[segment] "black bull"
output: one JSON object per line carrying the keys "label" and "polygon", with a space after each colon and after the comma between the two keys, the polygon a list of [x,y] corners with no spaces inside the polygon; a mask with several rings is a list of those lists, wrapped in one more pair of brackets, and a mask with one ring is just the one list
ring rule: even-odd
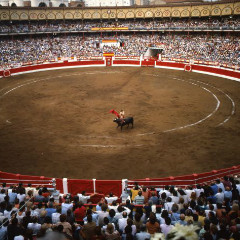
{"label": "black bull", "polygon": [[131,124],[133,129],[133,125],[134,121],[133,117],[128,117],[123,119],[117,118],[112,121],[115,122],[116,122],[118,126],[117,125],[117,129],[120,125],[121,126],[121,130],[122,132],[122,127],[126,125],[127,125],[128,128],[130,123]]}

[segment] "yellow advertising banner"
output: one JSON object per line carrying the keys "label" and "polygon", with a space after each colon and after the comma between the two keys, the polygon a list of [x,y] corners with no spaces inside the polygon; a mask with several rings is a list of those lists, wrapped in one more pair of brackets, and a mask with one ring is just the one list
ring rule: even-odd
{"label": "yellow advertising banner", "polygon": [[100,27],[95,27],[90,29],[93,31],[109,31],[124,30],[128,30],[128,27],[106,27],[98,28]]}
{"label": "yellow advertising banner", "polygon": [[110,57],[114,56],[114,53],[103,53],[103,56],[106,57]]}

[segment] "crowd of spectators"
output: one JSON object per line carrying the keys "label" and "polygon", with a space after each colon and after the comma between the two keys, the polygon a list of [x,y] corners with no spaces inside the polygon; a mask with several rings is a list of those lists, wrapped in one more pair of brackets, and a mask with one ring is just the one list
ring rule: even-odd
{"label": "crowd of spectators", "polygon": [[91,199],[95,194],[88,195],[84,190],[81,194],[74,195],[68,194],[64,195],[61,201],[53,197],[52,193],[45,187],[34,188],[29,184],[27,188],[21,184],[14,186],[6,187],[6,184],[2,184],[0,191],[0,240],[30,240],[34,239],[43,240],[65,240],[69,239],[80,240],[121,240],[138,240],[155,239],[196,240],[218,240],[222,239],[229,240],[240,240],[240,204],[239,200],[240,186],[238,179],[226,176],[221,180],[219,179],[208,185],[197,185],[196,188],[189,186],[184,189],[171,186],[166,186],[162,188],[139,186],[136,182],[133,188],[125,190],[121,196],[115,196],[111,193],[100,200],[97,205],[91,203]]}
{"label": "crowd of spectators", "polygon": [[155,30],[180,29],[187,30],[185,29],[194,30],[198,29],[207,30],[240,30],[240,18],[235,18],[223,17],[221,18],[184,18],[182,19],[178,18],[166,19],[136,20],[122,20],[114,21],[116,20],[101,21],[91,20],[93,21],[85,20],[84,21],[78,20],[69,20],[63,21],[51,20],[47,21],[17,22],[1,22],[0,27],[0,33],[25,33],[48,32],[58,32],[89,31],[93,28],[111,28],[128,27],[129,30]]}
{"label": "crowd of spectators", "polygon": [[[21,63],[51,60],[55,60],[61,57],[66,58],[77,57],[75,58],[88,57],[102,57],[105,52],[113,52],[117,56],[144,56],[149,46],[161,48],[163,51],[161,56],[169,59],[173,58],[190,59],[205,61],[219,62],[219,64],[240,65],[240,43],[238,35],[202,34],[149,34],[124,34],[110,37],[107,35],[101,37],[97,34],[88,36],[78,35],[61,35],[48,37],[46,36],[24,37],[17,37],[14,39],[5,38],[0,40],[0,66],[12,66]],[[101,39],[108,38],[116,39],[123,44],[119,47],[115,46],[106,46],[100,47]]]}

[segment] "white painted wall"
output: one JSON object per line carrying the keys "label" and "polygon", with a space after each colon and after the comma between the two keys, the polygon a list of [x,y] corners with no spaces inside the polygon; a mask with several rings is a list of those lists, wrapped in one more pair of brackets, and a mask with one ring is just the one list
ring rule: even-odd
{"label": "white painted wall", "polygon": [[31,0],[31,7],[38,7],[41,2],[44,2],[49,8],[49,1],[47,0]]}
{"label": "white painted wall", "polygon": [[9,0],[0,0],[0,5],[3,6],[8,6],[9,2]]}
{"label": "white painted wall", "polygon": [[9,6],[11,6],[13,2],[14,3],[15,3],[17,7],[23,7],[24,5],[24,1],[22,0],[10,0],[9,2]]}
{"label": "white painted wall", "polygon": [[105,6],[130,6],[134,3],[133,2],[132,0],[85,0],[84,3],[85,1],[85,5],[86,7]]}
{"label": "white painted wall", "polygon": [[59,7],[59,5],[63,3],[63,5],[64,3],[67,8],[68,6],[68,0],[51,0],[52,4],[52,7]]}

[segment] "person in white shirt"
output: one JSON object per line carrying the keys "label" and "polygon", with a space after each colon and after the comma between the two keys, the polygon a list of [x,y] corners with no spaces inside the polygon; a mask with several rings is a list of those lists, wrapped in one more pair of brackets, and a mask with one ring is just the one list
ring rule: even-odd
{"label": "person in white shirt", "polygon": [[5,193],[5,189],[1,189],[0,198],[0,203],[3,202],[6,195]]}
{"label": "person in white shirt", "polygon": [[126,212],[125,211],[122,215],[122,218],[118,220],[118,224],[119,230],[122,234],[123,233],[125,228],[127,225],[127,220],[128,220],[127,216],[128,216]]}
{"label": "person in white shirt", "polygon": [[86,192],[84,191],[83,190],[81,194],[77,194],[77,195],[79,198],[79,202],[82,202],[83,204],[87,204],[87,201],[93,196],[97,194],[92,194],[88,196],[86,196]]}
{"label": "person in white shirt", "polygon": [[167,201],[164,205],[164,210],[165,208],[168,212],[171,211],[172,207],[174,203],[174,201],[173,203],[171,197],[169,197],[168,196]]}
{"label": "person in white shirt", "polygon": [[[110,218],[106,217],[104,219],[104,224],[101,229],[104,234],[106,230],[108,225],[109,224],[109,219]],[[110,223],[111,224],[113,225],[114,232],[115,230],[115,224],[113,223]]]}
{"label": "person in white shirt", "polygon": [[37,206],[35,205],[34,204],[31,208],[31,214],[32,218],[34,215],[35,217],[39,217],[39,211],[37,210]]}
{"label": "person in white shirt", "polygon": [[126,203],[126,200],[129,199],[130,200],[131,199],[129,193],[128,195],[127,189],[124,189],[124,190],[120,197],[122,199],[122,203]]}
{"label": "person in white shirt", "polygon": [[5,218],[5,217],[1,211],[0,213],[0,223],[2,223]]}
{"label": "person in white shirt", "polygon": [[101,207],[102,210],[100,211],[96,211],[96,213],[97,213],[99,217],[98,218],[98,226],[102,227],[104,224],[104,218],[109,216],[109,213],[107,212],[108,206],[105,204],[104,203]]}
{"label": "person in white shirt", "polygon": [[117,201],[118,197],[113,195],[113,194],[111,191],[108,197],[107,195],[105,198],[108,204],[112,204],[113,201]]}
{"label": "person in white shirt", "polygon": [[17,212],[16,217],[17,218],[19,223],[22,224],[23,219],[25,216],[25,209],[21,209],[23,210]]}
{"label": "person in white shirt", "polygon": [[215,213],[216,209],[215,211],[214,206],[213,204],[209,204],[211,205],[208,205],[208,209],[205,210],[206,217],[208,217],[210,212],[213,212],[215,216],[216,212]]}
{"label": "person in white shirt", "polygon": [[20,189],[20,191],[18,195],[17,193],[17,198],[18,198],[20,203],[26,200],[25,199],[26,196],[24,192],[24,189]]}
{"label": "person in white shirt", "polygon": [[155,214],[156,218],[159,222],[160,224],[161,222],[161,209],[162,211],[161,207],[157,206],[156,209],[156,213]]}
{"label": "person in white shirt", "polygon": [[219,180],[221,179],[217,179],[216,182],[217,187],[218,185],[218,189],[221,188],[224,193],[225,189],[224,184]]}
{"label": "person in white shirt", "polygon": [[74,208],[73,207],[73,203],[70,203],[70,199],[66,199],[65,201],[66,202],[61,204],[62,210],[62,214],[67,214],[67,210],[70,209]]}
{"label": "person in white shirt", "polygon": [[165,186],[165,189],[164,190],[160,190],[159,195],[161,196],[162,193],[166,193],[166,195],[168,198],[171,194],[169,190],[169,186]]}
{"label": "person in white shirt", "polygon": [[113,200],[112,205],[108,205],[108,209],[110,210],[113,209],[116,213],[117,211],[117,209],[119,205],[118,205],[116,201],[114,201]]}
{"label": "person in white shirt", "polygon": [[198,184],[196,189],[194,189],[196,194],[197,199],[199,197],[201,192],[204,192],[204,189],[199,185]]}
{"label": "person in white shirt", "polygon": [[125,115],[124,109],[123,111],[122,109],[119,113],[120,118],[123,119],[124,119]]}
{"label": "person in white shirt", "polygon": [[192,193],[195,192],[192,188],[191,186],[188,186],[186,190],[185,188],[185,191],[187,195],[188,199],[189,199]]}
{"label": "person in white shirt", "polygon": [[130,226],[132,230],[131,234],[133,235],[131,236],[135,236],[137,231],[136,227],[137,226],[133,224],[133,220],[129,218],[128,218],[127,222],[127,226]]}
{"label": "person in white shirt", "polygon": [[28,187],[25,188],[26,193],[29,193],[27,192],[32,191],[34,197],[35,196],[38,194],[38,190],[37,192],[36,188],[32,187],[32,186],[29,182]]}
{"label": "person in white shirt", "polygon": [[177,191],[174,190],[172,194],[172,196],[170,196],[172,200],[172,202],[174,202],[176,204],[180,203],[179,202],[179,197]]}
{"label": "person in white shirt", "polygon": [[146,232],[146,226],[144,225],[142,225],[140,229],[140,232],[136,234],[136,238],[137,240],[141,240],[150,239],[151,237],[151,235],[150,234]]}
{"label": "person in white shirt", "polygon": [[56,224],[56,223],[60,222],[61,208],[60,206],[57,206],[56,211],[55,213],[52,213],[52,224]]}
{"label": "person in white shirt", "polygon": [[8,232],[7,234],[7,228],[9,224],[9,222],[7,218],[4,218],[2,222],[1,221],[2,227],[0,229],[0,239],[7,240],[8,237],[7,236]]}
{"label": "person in white shirt", "polygon": [[8,218],[9,220],[11,218],[12,206],[10,205],[8,205],[6,209],[4,211],[4,217]]}
{"label": "person in white shirt", "polygon": [[169,232],[170,232],[173,227],[171,224],[171,219],[168,217],[166,217],[165,220],[165,224],[162,224],[160,225],[162,233],[163,233],[165,237],[166,237]]}
{"label": "person in white shirt", "polygon": [[178,189],[179,197],[183,199],[184,201],[184,203],[188,203],[188,196],[184,190],[182,189]]}
{"label": "person in white shirt", "polygon": [[12,193],[13,188],[10,188],[6,190],[9,196],[10,193]]}
{"label": "person in white shirt", "polygon": [[16,237],[15,235],[14,240],[24,240],[24,237],[21,235],[17,236]]}
{"label": "person in white shirt", "polygon": [[160,225],[163,224],[165,224],[165,220],[168,216],[170,218],[171,215],[169,214],[167,210],[162,210],[161,217],[160,215],[159,221]]}
{"label": "person in white shirt", "polygon": [[121,206],[118,206],[115,216],[116,219],[120,219],[123,218],[123,213],[126,213],[128,216],[131,212],[132,211],[128,208],[120,205]]}
{"label": "person in white shirt", "polygon": [[224,200],[224,193],[222,189],[220,188],[219,187],[218,192],[215,196],[216,198],[216,203],[221,203],[222,204]]}
{"label": "person in white shirt", "polygon": [[28,224],[27,228],[32,230],[34,235],[35,235],[39,232],[41,228],[41,224],[38,224],[37,221],[38,219],[35,217],[33,217],[33,222]]}
{"label": "person in white shirt", "polygon": [[236,180],[236,186],[240,194],[240,184],[238,180]]}

